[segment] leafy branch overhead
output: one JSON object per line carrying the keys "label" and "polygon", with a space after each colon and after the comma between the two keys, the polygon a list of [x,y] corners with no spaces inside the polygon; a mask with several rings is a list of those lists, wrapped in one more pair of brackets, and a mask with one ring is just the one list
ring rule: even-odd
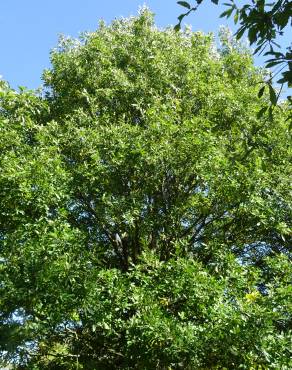
{"label": "leafy branch overhead", "polygon": [[[229,18],[233,15],[233,22],[239,26],[235,34],[238,40],[245,34],[247,34],[250,44],[255,46],[254,54],[262,54],[270,58],[266,60],[266,68],[270,68],[277,67],[268,81],[266,81],[270,91],[274,89],[272,85],[272,81],[282,85],[292,86],[292,50],[291,45],[287,47],[286,51],[279,51],[278,39],[283,35],[285,31],[289,32],[292,22],[292,2],[289,0],[267,1],[261,0],[254,0],[243,4],[240,1],[238,6],[234,0],[230,0],[222,4],[227,8],[219,17]],[[183,1],[177,1],[179,5],[187,9],[187,11],[178,17],[179,22],[175,27],[176,31],[181,28],[182,20],[192,12],[197,10],[198,6],[205,0],[197,0],[196,5],[192,7],[189,2]],[[270,94],[270,101],[273,106],[277,103],[276,95],[275,91]],[[219,0],[211,0],[213,4],[219,5]],[[276,78],[281,72],[281,78]],[[290,102],[291,104],[291,97],[289,97]]]}

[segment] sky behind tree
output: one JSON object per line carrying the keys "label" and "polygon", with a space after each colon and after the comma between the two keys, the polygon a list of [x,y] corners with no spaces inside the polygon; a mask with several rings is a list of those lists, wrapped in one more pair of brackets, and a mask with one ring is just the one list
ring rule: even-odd
{"label": "sky behind tree", "polygon": [[[14,87],[23,86],[30,88],[36,88],[42,84],[41,77],[42,71],[50,66],[49,57],[50,50],[56,46],[60,34],[76,37],[83,31],[94,31],[97,27],[99,18],[109,22],[118,17],[127,17],[131,15],[136,15],[140,6],[147,5],[156,15],[155,19],[158,26],[163,27],[176,24],[178,15],[183,12],[183,8],[177,5],[175,0],[145,0],[104,1],[96,0],[52,0],[48,1],[30,0],[3,0],[0,5],[0,40],[1,44],[0,75]],[[192,25],[194,31],[200,30],[204,32],[218,32],[220,25],[227,25],[232,28],[232,22],[227,23],[226,19],[218,18],[223,8],[216,6],[210,2],[204,2],[196,13],[189,16],[185,23]],[[257,64],[263,63],[263,59],[258,59]]]}

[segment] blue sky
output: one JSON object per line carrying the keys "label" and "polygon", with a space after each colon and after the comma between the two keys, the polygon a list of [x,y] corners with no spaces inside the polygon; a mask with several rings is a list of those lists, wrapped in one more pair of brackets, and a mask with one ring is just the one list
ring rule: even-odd
{"label": "blue sky", "polygon": [[[109,1],[91,0],[49,0],[45,1],[35,0],[1,0],[0,5],[0,43],[1,47],[0,72],[4,80],[8,81],[12,87],[23,86],[30,88],[36,88],[41,85],[41,76],[43,69],[50,66],[49,57],[50,50],[57,45],[58,35],[62,34],[77,37],[80,32],[96,30],[99,18],[108,22],[120,16],[136,15],[140,5],[146,4],[156,15],[156,24],[162,27],[176,24],[177,16],[182,12],[183,8],[177,5],[175,0],[113,0]],[[201,30],[205,32],[217,32],[220,26],[227,24],[225,19],[219,19],[222,8],[216,6],[209,1],[205,0],[197,13],[188,17],[186,23],[191,24],[193,30]]]}

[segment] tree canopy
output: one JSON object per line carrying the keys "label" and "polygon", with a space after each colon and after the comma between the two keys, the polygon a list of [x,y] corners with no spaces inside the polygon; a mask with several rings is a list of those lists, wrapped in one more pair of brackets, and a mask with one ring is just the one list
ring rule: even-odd
{"label": "tree canopy", "polygon": [[1,82],[0,103],[0,352],[2,361],[20,369],[286,369],[291,368],[291,190],[291,150],[286,105],[276,106],[274,120],[257,114],[269,98],[265,93],[259,99],[256,83],[262,72],[254,67],[250,52],[236,42],[222,36],[223,46],[217,50],[212,36],[186,30],[179,33],[170,28],[162,30],[155,27],[152,14],[144,8],[137,17],[115,20],[110,26],[101,22],[96,32],[84,34],[79,40],[63,38],[51,54],[52,67],[43,74],[45,89],[43,93],[11,89],[7,83]]}

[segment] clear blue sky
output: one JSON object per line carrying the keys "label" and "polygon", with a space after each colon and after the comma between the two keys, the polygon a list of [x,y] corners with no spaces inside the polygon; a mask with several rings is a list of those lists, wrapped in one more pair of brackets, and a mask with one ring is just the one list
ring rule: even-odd
{"label": "clear blue sky", "polygon": [[[12,87],[23,86],[30,88],[36,88],[41,85],[41,76],[43,69],[49,67],[49,51],[57,45],[58,35],[63,34],[77,37],[80,32],[95,30],[99,19],[104,19],[107,23],[117,17],[137,14],[139,6],[146,4],[156,15],[156,24],[163,27],[172,24],[176,24],[177,16],[182,12],[183,8],[177,5],[175,0],[114,0],[108,1],[90,0],[0,0],[0,43],[1,47],[0,68],[0,74]],[[186,19],[186,23],[191,24],[193,30],[211,31],[217,33],[220,25],[226,24],[226,19],[218,19],[222,9],[205,0],[197,13],[190,16]]]}

